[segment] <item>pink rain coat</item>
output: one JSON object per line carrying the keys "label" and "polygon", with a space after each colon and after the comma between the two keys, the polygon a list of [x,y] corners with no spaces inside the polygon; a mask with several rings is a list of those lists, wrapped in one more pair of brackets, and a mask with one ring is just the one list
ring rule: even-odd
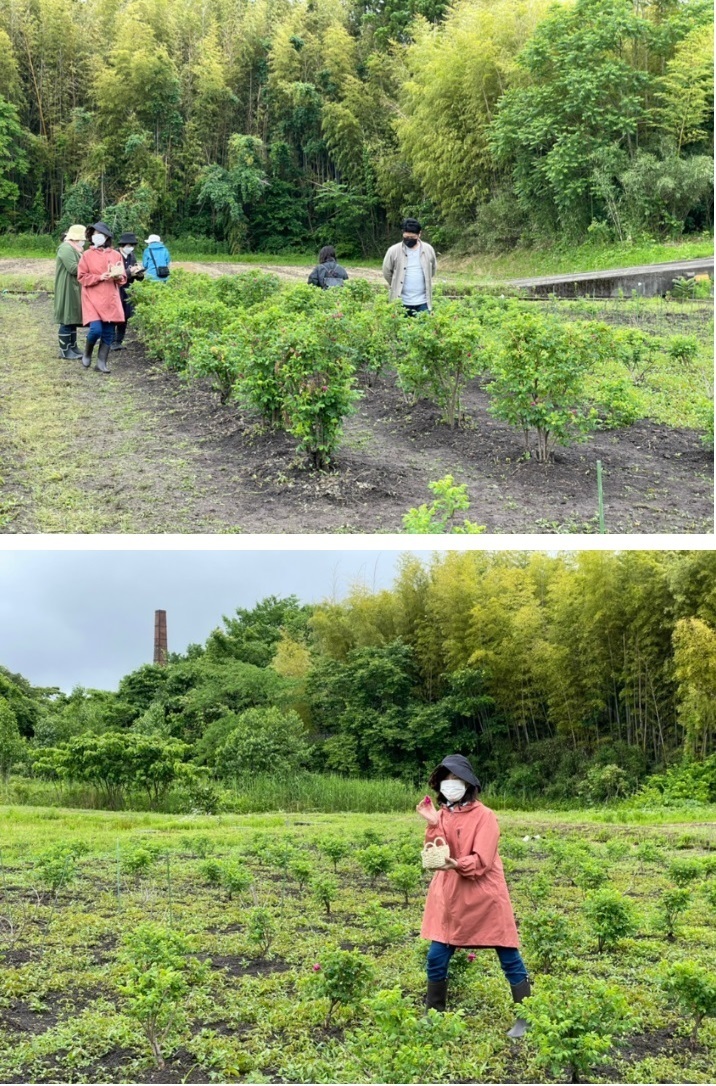
{"label": "pink rain coat", "polygon": [[82,316],[84,326],[95,320],[110,322],[124,322],[125,318],[118,287],[126,282],[126,274],[115,280],[100,281],[100,275],[107,271],[113,264],[123,264],[121,254],[113,249],[89,249],[83,253],[78,266],[77,278],[82,288]]}
{"label": "pink rain coat", "polygon": [[427,896],[421,933],[423,938],[459,947],[499,947],[518,948],[520,944],[502,864],[497,849],[500,832],[495,814],[479,801],[451,811],[444,807],[440,809],[439,823],[426,829],[426,842],[442,836],[450,848],[450,856],[458,862],[457,870],[439,870],[434,873]]}

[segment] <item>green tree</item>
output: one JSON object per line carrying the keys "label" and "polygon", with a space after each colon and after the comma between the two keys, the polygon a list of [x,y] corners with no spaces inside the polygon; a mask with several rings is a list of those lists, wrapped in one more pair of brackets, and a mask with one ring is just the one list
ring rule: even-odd
{"label": "green tree", "polygon": [[3,781],[7,780],[14,764],[20,760],[24,751],[24,744],[18,728],[17,719],[9,703],[5,698],[0,696],[0,777]]}

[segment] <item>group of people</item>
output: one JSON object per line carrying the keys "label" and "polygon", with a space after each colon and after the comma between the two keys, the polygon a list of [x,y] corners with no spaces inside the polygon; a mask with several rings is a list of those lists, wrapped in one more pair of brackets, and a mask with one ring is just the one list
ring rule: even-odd
{"label": "group of people", "polygon": [[[55,280],[55,318],[58,324],[60,358],[80,360],[84,368],[91,368],[94,348],[99,343],[95,368],[99,373],[109,374],[109,351],[124,349],[124,337],[133,309],[127,290],[132,283],[146,277],[159,282],[165,282],[170,273],[171,254],[156,233],[146,239],[141,262],[136,258],[137,235],[130,232],[122,233],[114,249],[111,229],[102,221],[87,227],[74,223],[64,234],[57,253]],[[388,284],[391,301],[400,300],[408,317],[432,309],[432,281],[438,267],[434,248],[421,239],[422,228],[418,219],[406,218],[402,225],[402,240],[388,249],[383,262],[383,275]],[[321,248],[318,265],[309,273],[308,282],[321,289],[340,287],[350,277],[337,260],[335,247],[328,245]],[[83,350],[78,349],[77,329],[85,325],[88,329]]]}
{"label": "group of people", "polygon": [[[383,275],[389,285],[390,301],[401,300],[406,316],[412,316],[432,309],[432,282],[438,267],[434,248],[421,239],[422,225],[416,218],[406,218],[402,225],[402,240],[389,248],[383,262]],[[310,273],[307,283],[325,289],[340,287],[348,278],[348,273],[337,261],[335,247],[326,245],[319,253],[319,263]]]}
{"label": "group of people", "polygon": [[[108,361],[110,351],[123,349],[127,325],[133,310],[127,291],[130,284],[146,277],[161,283],[169,277],[170,254],[158,235],[151,233],[146,240],[141,263],[136,256],[137,235],[130,232],[123,233],[118,240],[118,250],[113,247],[112,230],[102,221],[88,227],[75,223],[65,232],[57,252],[54,297],[55,319],[58,324],[60,357],[81,362],[83,367],[90,369],[95,346],[99,344],[95,369],[102,374],[110,373]],[[83,349],[78,349],[77,330],[85,325],[88,329]]]}

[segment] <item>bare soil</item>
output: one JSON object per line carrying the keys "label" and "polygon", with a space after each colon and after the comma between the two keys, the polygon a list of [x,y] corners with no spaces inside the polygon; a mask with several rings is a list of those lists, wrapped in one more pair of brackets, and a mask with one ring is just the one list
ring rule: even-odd
{"label": "bare soil", "polygon": [[[593,434],[586,443],[556,450],[552,464],[525,458],[521,434],[488,415],[488,397],[480,381],[473,382],[465,394],[465,425],[454,432],[439,421],[439,410],[430,403],[409,404],[390,376],[363,390],[356,414],[346,422],[343,440],[329,473],[311,473],[297,455],[292,437],[265,429],[255,418],[232,405],[222,406],[208,381],[189,385],[178,375],[150,361],[129,331],[127,351],[112,353],[113,374],[107,379],[76,364],[57,360],[50,299],[42,294],[28,309],[48,348],[48,367],[55,366],[58,381],[71,384],[92,406],[95,432],[103,433],[103,414],[114,396],[131,403],[146,423],[135,428],[133,447],[103,459],[102,475],[86,481],[95,504],[105,502],[113,517],[126,513],[138,530],[151,532],[360,533],[401,531],[403,513],[431,499],[427,485],[449,473],[466,486],[472,503],[468,516],[492,533],[597,531],[596,460],[603,462],[606,529],[612,533],[692,533],[713,531],[713,453],[704,447],[697,433],[642,421],[624,429]],[[21,510],[5,531],[32,532],[31,482],[17,454],[5,473],[7,488],[18,497]],[[71,462],[73,441],[80,448],[88,435],[70,421],[62,456]],[[171,453],[180,448],[184,473],[193,473],[192,487],[172,478]],[[0,394],[12,398],[11,382]],[[174,497],[181,491],[181,510]]]}

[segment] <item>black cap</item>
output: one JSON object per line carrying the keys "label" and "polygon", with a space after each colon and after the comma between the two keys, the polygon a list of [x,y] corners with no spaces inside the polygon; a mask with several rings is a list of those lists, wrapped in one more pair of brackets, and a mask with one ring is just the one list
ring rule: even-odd
{"label": "black cap", "polygon": [[112,230],[103,222],[100,221],[92,225],[92,230],[95,232],[104,234],[104,235],[109,238],[113,237]]}
{"label": "black cap", "polygon": [[420,222],[414,218],[407,218],[403,221],[402,228],[403,233],[411,233],[420,234],[422,228]]}
{"label": "black cap", "polygon": [[127,232],[122,234],[119,239],[118,242],[119,245],[136,245],[138,242],[137,235],[131,232]]}
{"label": "black cap", "polygon": [[440,764],[432,771],[428,782],[431,787],[438,790],[441,783],[449,773],[453,773],[467,783],[481,790],[481,785],[473,770],[471,764],[467,758],[458,754],[446,756]]}

